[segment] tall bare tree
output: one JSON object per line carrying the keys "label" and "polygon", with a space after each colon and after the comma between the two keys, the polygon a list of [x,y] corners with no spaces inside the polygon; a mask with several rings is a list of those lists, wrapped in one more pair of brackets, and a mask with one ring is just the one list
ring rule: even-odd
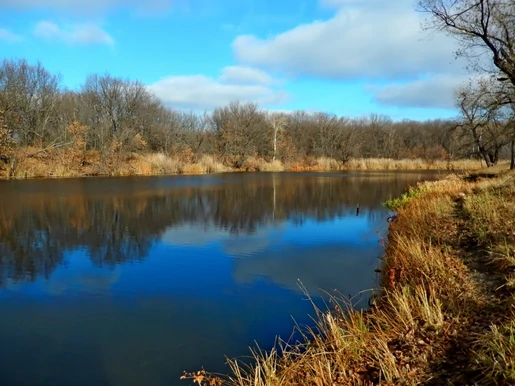
{"label": "tall bare tree", "polygon": [[515,86],[515,3],[511,0],[418,0],[419,11],[426,12],[431,15],[429,27],[444,31],[457,39],[462,44],[458,54],[469,57],[475,56],[479,53],[490,52],[492,59],[492,64]]}
{"label": "tall bare tree", "polygon": [[474,151],[481,156],[489,167],[494,165],[498,162],[500,150],[512,141],[512,132],[511,127],[513,123],[513,117],[510,113],[510,109],[499,101],[498,94],[495,90],[495,83],[487,79],[481,81],[470,85],[459,92],[459,107],[463,117],[463,123],[460,125],[471,138]]}
{"label": "tall bare tree", "polygon": [[5,124],[9,127],[15,140],[21,145],[32,145],[37,142],[43,144],[47,143],[55,139],[54,130],[57,117],[56,108],[60,95],[59,84],[60,80],[59,76],[50,74],[40,63],[31,66],[24,60],[4,60],[0,66],[0,108],[3,112]]}
{"label": "tall bare tree", "polygon": [[241,167],[245,159],[249,156],[259,155],[263,156],[270,152],[269,140],[270,136],[268,132],[269,126],[267,123],[265,113],[259,109],[258,105],[251,103],[242,104],[234,102],[225,107],[215,109],[212,115],[212,127],[217,136],[218,150],[219,154],[224,158],[226,162],[234,164],[237,167]]}
{"label": "tall bare tree", "polygon": [[145,136],[157,126],[162,124],[163,115],[167,118],[160,101],[147,90],[144,85],[137,81],[126,80],[106,75],[89,75],[81,90],[82,112],[81,120],[89,126],[94,138],[95,147],[104,149],[114,141],[118,142],[123,146],[131,146],[135,135]]}
{"label": "tall bare tree", "polygon": [[339,159],[344,164],[348,162],[351,158],[359,156],[363,142],[363,137],[360,133],[359,127],[352,120],[344,118],[339,118],[338,122],[339,124],[339,128],[336,138],[335,136],[336,154],[335,158]]}
{"label": "tall bare tree", "polygon": [[[515,86],[515,2],[511,0],[418,0],[419,10],[427,13],[431,16],[428,27],[446,32],[458,40],[462,46],[456,54],[468,58],[470,63],[478,70],[495,73],[498,82],[509,81],[512,87]],[[470,113],[470,102],[476,98],[463,99],[463,94],[459,102],[462,112],[467,109]],[[479,57],[482,58],[485,53],[491,55],[491,61],[485,65],[475,59]],[[504,99],[504,104],[513,104],[515,99],[512,94],[509,98]],[[501,109],[495,108],[489,112],[495,111],[494,118]],[[498,126],[498,121],[490,125],[480,127]],[[484,94],[481,99],[480,104],[484,104]],[[515,162],[511,162],[511,168],[515,168]],[[470,116],[465,115],[465,119],[470,121]],[[507,122],[506,128],[511,127],[511,123]],[[480,150],[484,157],[484,151]],[[514,143],[511,148],[515,148]]]}
{"label": "tall bare tree", "polygon": [[275,161],[277,156],[278,150],[278,143],[282,134],[283,134],[286,127],[288,123],[288,118],[287,114],[283,113],[272,112],[268,114],[267,118],[272,128],[272,132],[273,136],[272,140],[273,154],[272,160]]}

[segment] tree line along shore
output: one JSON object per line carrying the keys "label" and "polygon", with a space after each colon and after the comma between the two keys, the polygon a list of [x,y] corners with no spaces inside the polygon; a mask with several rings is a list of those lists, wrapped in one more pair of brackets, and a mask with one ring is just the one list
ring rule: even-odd
{"label": "tree line along shore", "polygon": [[0,176],[7,178],[58,177],[102,175],[144,175],[208,173],[224,171],[337,170],[435,169],[467,169],[493,165],[510,157],[513,132],[507,125],[507,110],[499,107],[496,114],[486,114],[485,100],[467,92],[462,99],[462,115],[453,120],[395,121],[387,116],[375,114],[360,118],[343,117],[323,112],[296,111],[288,113],[273,112],[260,108],[257,104],[234,102],[209,112],[187,112],[167,107],[141,83],[137,81],[96,74],[89,75],[82,86],[75,90],[67,90],[61,83],[60,76],[51,73],[39,63],[31,64],[22,59],[6,59],[0,65]]}

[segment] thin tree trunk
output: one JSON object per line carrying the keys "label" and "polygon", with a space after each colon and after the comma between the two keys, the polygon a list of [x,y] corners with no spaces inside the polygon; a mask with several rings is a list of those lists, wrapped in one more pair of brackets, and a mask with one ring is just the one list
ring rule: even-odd
{"label": "thin tree trunk", "polygon": [[480,150],[480,153],[485,162],[487,167],[489,167],[493,166],[490,161],[490,159],[488,153],[486,151]]}
{"label": "thin tree trunk", "polygon": [[510,168],[511,170],[515,169],[515,139],[512,139],[511,144],[511,157]]}
{"label": "thin tree trunk", "polygon": [[273,145],[273,161],[277,160],[276,159],[277,145],[277,125],[274,118],[273,125],[274,134]]}

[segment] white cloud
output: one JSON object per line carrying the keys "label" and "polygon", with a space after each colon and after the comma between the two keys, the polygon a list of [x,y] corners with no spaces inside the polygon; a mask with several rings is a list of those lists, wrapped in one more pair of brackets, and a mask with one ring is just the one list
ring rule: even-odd
{"label": "white cloud", "polygon": [[62,33],[61,29],[55,24],[51,22],[43,21],[38,23],[37,23],[34,29],[34,35],[39,38],[48,39],[58,38]]}
{"label": "white cloud", "polygon": [[457,96],[459,90],[472,84],[476,84],[482,81],[486,81],[491,80],[491,74],[486,73],[482,74],[463,74],[459,75],[449,74],[438,74],[404,83],[398,82],[379,87],[375,86],[369,86],[368,89],[373,95],[374,100],[380,104],[387,106],[408,107],[435,108],[445,108],[449,109],[456,108]]}
{"label": "white cloud", "polygon": [[265,72],[251,67],[237,66],[228,66],[223,69],[220,78],[221,81],[229,83],[248,84],[269,84],[273,83],[273,79],[270,75]]}
{"label": "white cloud", "polygon": [[8,30],[0,28],[0,41],[12,42],[16,42],[22,40],[21,36],[18,35]]}
{"label": "white cloud", "polygon": [[[290,246],[272,250],[268,250],[266,254],[255,253],[244,259],[236,259],[233,264],[234,270],[233,275],[236,281],[243,283],[252,283],[265,277],[284,288],[294,291],[301,292],[300,282],[307,289],[310,294],[321,295],[336,288],[341,293],[354,295],[371,285],[374,279],[372,274],[366,272],[372,272],[377,262],[378,248],[359,248],[347,243],[342,249],[336,248],[332,245],[316,245],[304,247]],[[318,256],[314,260],[313,256]]]}
{"label": "white cloud", "polygon": [[109,291],[112,285],[116,284],[121,279],[121,270],[117,267],[111,271],[107,271],[96,268],[82,268],[79,272],[76,267],[72,267],[68,266],[66,273],[58,270],[53,274],[51,278],[43,283],[44,288],[47,293],[52,296],[59,296],[64,294],[70,290],[77,290],[77,287],[81,287],[80,290],[90,293],[104,293]]}
{"label": "white cloud", "polygon": [[381,87],[370,87],[376,101],[382,105],[404,107],[441,108],[454,108],[456,104],[456,92],[460,87],[465,86],[469,78],[466,75],[458,76],[450,74],[437,74],[437,75],[415,80],[410,82],[389,84]]}
{"label": "white cloud", "polygon": [[357,79],[415,77],[420,73],[449,72],[460,72],[460,65],[455,62],[453,52],[455,47],[452,39],[442,34],[429,35],[420,31],[421,15],[414,11],[411,0],[382,1],[373,0],[361,1],[325,0],[325,4],[338,7],[333,18],[301,25],[272,37],[264,39],[251,35],[241,35],[233,41],[234,56],[242,63],[266,69],[280,70],[292,75],[305,75],[341,79]]}
{"label": "white cloud", "polygon": [[113,45],[114,41],[111,36],[97,25],[87,23],[74,25],[65,27],[62,27],[52,22],[46,21],[38,22],[34,29],[34,35],[35,37],[51,41],[58,41],[70,44],[86,45],[91,44],[102,44]]}
{"label": "white cloud", "polygon": [[162,241],[171,245],[201,247],[211,244],[220,244],[225,252],[230,255],[236,257],[244,257],[252,255],[267,248],[270,244],[270,229],[260,229],[251,235],[235,235],[224,229],[219,228],[214,223],[202,224],[193,223],[184,225],[179,227],[171,227],[162,235]]}
{"label": "white cloud", "polygon": [[226,105],[233,101],[248,102],[253,102],[263,105],[273,105],[285,101],[287,97],[286,93],[271,86],[275,82],[268,74],[251,68],[227,67],[222,70],[222,75],[218,78],[213,78],[202,75],[180,76],[171,76],[164,78],[149,86],[150,91],[156,94],[166,104],[172,107],[199,110],[210,110],[217,107]]}
{"label": "white cloud", "polygon": [[162,236],[161,241],[167,244],[182,246],[187,246],[202,247],[212,243],[217,243],[231,237],[230,233],[218,228],[213,223],[205,224],[194,224],[187,224],[177,227],[171,227],[166,230]]}
{"label": "white cloud", "polygon": [[372,85],[366,88],[375,101],[385,106],[432,108],[454,108],[456,90],[465,83],[468,78],[462,60],[455,60],[455,40],[441,33],[422,32],[421,25],[424,15],[416,12],[413,0],[386,1],[382,0],[319,0],[320,6],[334,10],[334,16],[326,20],[316,20],[266,38],[253,35],[240,35],[233,42],[234,55],[239,63],[263,69],[281,71],[290,76],[308,76],[346,81],[364,81]]}

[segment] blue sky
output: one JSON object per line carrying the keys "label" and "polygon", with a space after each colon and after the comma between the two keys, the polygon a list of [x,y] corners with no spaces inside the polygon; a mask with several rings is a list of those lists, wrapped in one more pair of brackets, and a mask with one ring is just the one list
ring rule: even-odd
{"label": "blue sky", "polygon": [[454,106],[454,91],[469,78],[464,65],[454,58],[455,45],[452,39],[440,34],[421,31],[422,14],[415,12],[412,0],[103,0],[0,0],[0,49],[3,59],[25,58],[32,63],[39,61],[50,71],[62,74],[63,85],[77,90],[90,73],[108,73],[115,76],[140,80],[170,107],[196,111],[209,110],[234,100],[256,102],[266,109],[282,111],[298,110],[325,111],[358,118],[373,113],[387,114],[396,119],[420,119],[453,117],[458,114]]}

